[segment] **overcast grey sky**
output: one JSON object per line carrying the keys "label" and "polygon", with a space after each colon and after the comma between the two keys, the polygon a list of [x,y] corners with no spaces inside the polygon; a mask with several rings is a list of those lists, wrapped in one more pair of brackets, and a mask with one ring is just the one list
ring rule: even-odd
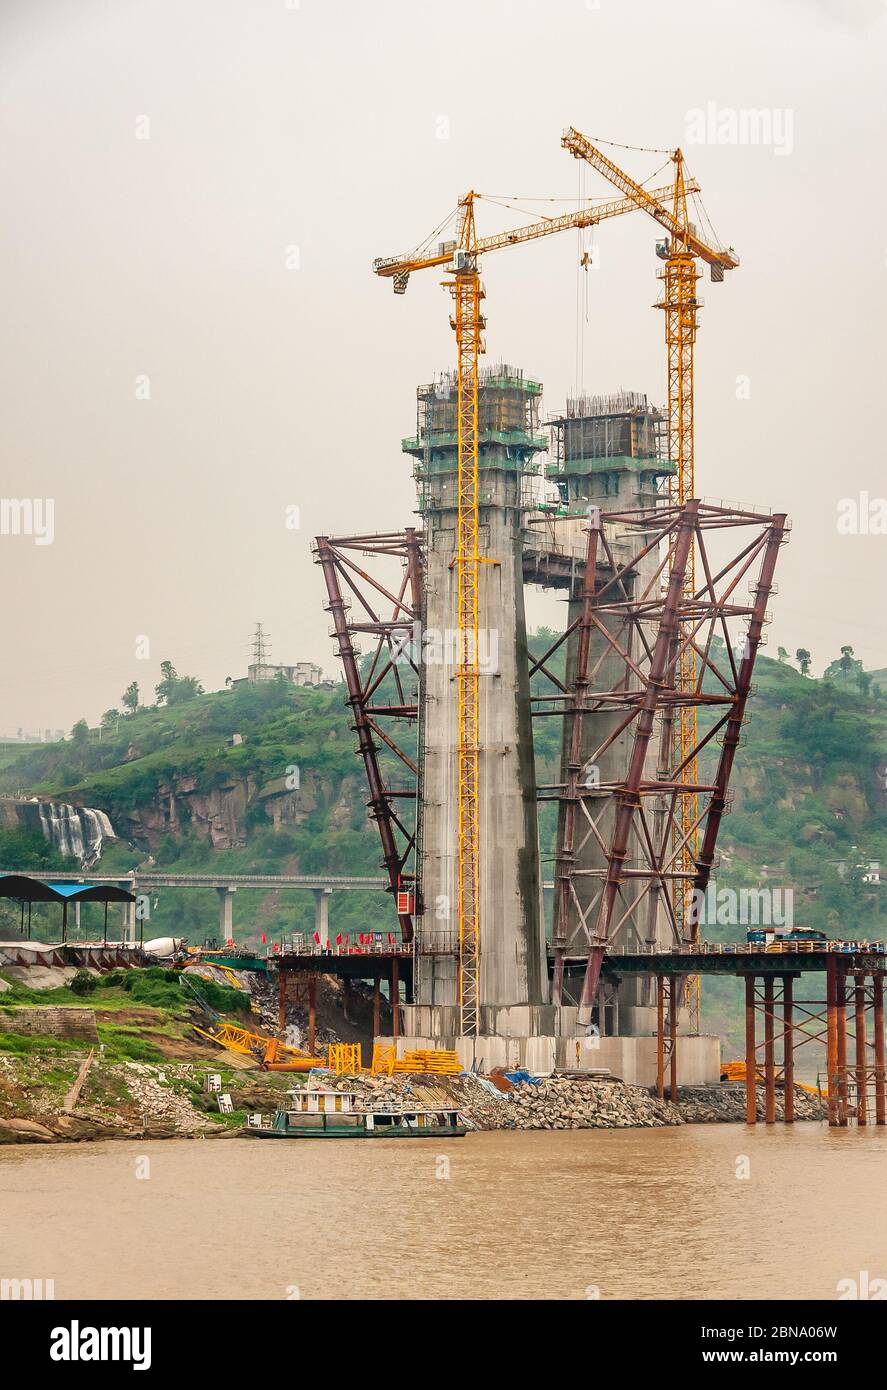
{"label": "overcast grey sky", "polygon": [[[840,499],[886,495],[883,404],[887,207],[884,183],[887,11],[881,0],[598,0],[449,0],[449,4],[362,0],[4,0],[0,8],[0,146],[3,176],[0,449],[4,498],[54,499],[54,543],[0,534],[3,663],[0,732],[97,718],[134,678],[150,692],[165,657],[212,689],[245,670],[254,621],[265,622],[277,661],[312,659],[337,672],[309,542],[314,533],[395,528],[411,522],[415,491],[398,441],[415,427],[414,388],[454,358],[447,303],[436,274],[416,275],[402,300],[371,274],[372,258],[417,244],[470,187],[495,195],[577,197],[579,166],[558,144],[563,127],[643,147],[683,145],[716,230],[743,262],[721,287],[705,283],[697,359],[697,492],[789,511],[794,534],[781,559],[769,646],[811,647],[816,672],[848,641],[869,667],[887,666],[883,597],[887,535],[838,532]],[[597,229],[599,268],[589,273],[583,386],[597,393],[622,386],[664,399],[665,371],[652,221],[635,213]],[[486,259],[488,360],[516,363],[543,381],[549,411],[576,385],[577,237],[572,233]],[[770,113],[770,143],[696,141],[690,113],[712,103],[721,120],[750,109]],[[479,213],[483,233],[523,219],[490,205]],[[656,156],[616,153],[640,178],[656,168]],[[534,620],[558,611],[541,598],[530,606]],[[300,508],[300,530],[286,528],[287,507]],[[137,658],[138,638],[150,638],[150,659]],[[589,170],[586,192],[608,192]]]}

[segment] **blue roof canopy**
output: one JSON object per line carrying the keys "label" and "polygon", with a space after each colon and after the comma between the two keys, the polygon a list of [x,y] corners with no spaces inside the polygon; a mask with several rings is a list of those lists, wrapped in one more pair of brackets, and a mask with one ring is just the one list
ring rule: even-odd
{"label": "blue roof canopy", "polygon": [[22,875],[0,875],[0,898],[13,898],[29,902],[79,902],[86,901],[109,902],[135,902],[135,895],[127,890],[114,884],[64,883],[55,883]]}

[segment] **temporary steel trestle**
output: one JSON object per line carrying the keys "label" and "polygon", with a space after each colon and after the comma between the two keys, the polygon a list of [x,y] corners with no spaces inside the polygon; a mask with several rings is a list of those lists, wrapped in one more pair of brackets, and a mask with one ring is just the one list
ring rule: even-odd
{"label": "temporary steel trestle", "polygon": [[[552,700],[572,723],[556,855],[553,1002],[563,1003],[564,959],[587,958],[580,1002],[580,1022],[589,1021],[605,950],[631,922],[639,940],[649,940],[658,899],[674,943],[698,939],[697,911],[676,912],[676,883],[696,903],[709,882],[720,824],[727,807],[727,788],[739,740],[779,548],[788,535],[787,518],[690,500],[638,511],[603,513],[590,524],[579,615],[530,670],[547,676],[562,694],[535,696],[536,714],[552,713]],[[632,736],[625,773],[616,781],[580,786],[581,768],[593,766],[627,730]],[[567,687],[547,665],[552,655],[574,632],[578,637],[571,684]],[[676,716],[687,708],[711,712],[690,745],[678,745],[673,733]],[[711,781],[686,780],[686,770],[716,738],[722,744]],[[736,528],[741,548],[725,562],[712,559],[707,534]],[[597,711],[619,715],[596,749],[583,740],[583,723]],[[576,863],[589,840],[598,843],[604,868],[579,868]],[[576,888],[580,875],[600,881],[584,907]],[[699,581],[688,590],[687,579],[695,550]],[[686,825],[681,817],[684,799],[699,807]],[[607,837],[602,822],[615,802],[615,814]],[[700,846],[687,867],[685,849],[698,839]],[[739,592],[743,580],[750,586],[751,601]],[[642,570],[650,576],[641,591],[638,575]],[[591,632],[598,652],[592,664]]]}
{"label": "temporary steel trestle", "polygon": [[[378,722],[385,717],[417,721],[418,704],[407,697],[402,683],[405,665],[419,678],[411,639],[421,619],[423,599],[423,568],[420,531],[411,528],[399,533],[334,538],[317,536],[314,546],[315,560],[322,566],[328,597],[326,608],[331,613],[353,718],[369,786],[369,813],[378,826],[391,892],[398,896],[415,888],[415,859],[416,819],[396,810],[393,802],[401,796],[416,805],[418,762]],[[387,787],[377,758],[381,744],[393,754],[410,774],[410,785],[404,789]],[[393,590],[356,563],[355,555],[378,562],[400,559],[403,573]],[[413,911],[402,911],[398,902],[398,919],[404,943],[413,940]],[[367,636],[374,644],[372,654],[362,667],[354,636]],[[343,586],[358,604],[359,616],[351,618],[351,604],[343,594]],[[390,616],[382,616],[386,605],[391,607]],[[385,696],[385,687],[395,695]]]}
{"label": "temporary steel trestle", "polygon": [[[785,1123],[794,1121],[794,1055],[799,1047],[809,1042],[826,1043],[826,1091],[828,1122],[831,1127],[846,1127],[852,1119],[860,1126],[887,1124],[887,1071],[885,1065],[884,1002],[884,970],[864,968],[835,954],[829,956],[826,968],[826,1001],[798,999],[793,989],[798,974],[745,976],[746,1062],[746,1122],[756,1124],[758,1116],[757,1087],[764,1082],[764,1121],[770,1125],[777,1119],[777,1084],[783,1087]],[[848,1021],[854,1048],[853,1060],[847,1060]],[[763,1044],[757,1040],[757,1016],[763,1015]],[[782,1066],[776,1064],[776,1047],[781,1044]]]}

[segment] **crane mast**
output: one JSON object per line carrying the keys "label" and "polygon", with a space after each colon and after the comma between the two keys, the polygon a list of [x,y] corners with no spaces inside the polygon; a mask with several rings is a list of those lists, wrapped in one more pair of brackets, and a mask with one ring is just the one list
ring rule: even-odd
{"label": "crane mast", "polygon": [[469,194],[460,206],[460,254],[456,257],[454,277],[449,286],[455,304],[451,325],[455,329],[457,350],[457,525],[456,567],[458,622],[457,694],[458,702],[458,859],[457,872],[459,949],[458,998],[462,1034],[476,1034],[479,1027],[479,966],[480,808],[478,732],[479,716],[479,538],[478,359],[484,348],[482,333],[485,323],[481,313],[483,294],[477,263],[473,194]]}
{"label": "crane mast", "polygon": [[[663,275],[664,294],[658,306],[664,311],[667,364],[667,404],[669,457],[675,465],[675,472],[669,479],[670,500],[681,505],[695,494],[694,411],[694,356],[698,307],[697,282],[700,276],[695,257],[688,247],[685,235],[675,231],[670,239]],[[680,876],[673,879],[675,918],[684,935],[698,937],[698,926],[691,912],[693,879],[699,846],[698,817],[699,798],[696,794],[678,796],[672,832],[673,870]],[[680,781],[698,786],[697,729],[697,706],[680,706],[670,729],[672,766],[680,769]],[[689,632],[681,632],[678,638],[676,688],[687,692],[697,689],[699,659]],[[689,229],[682,155],[679,149],[674,154],[675,170],[673,217],[677,228]],[[691,599],[696,591],[696,544],[691,544],[683,582],[683,599]],[[687,983],[692,1027],[699,1023],[699,976]]]}

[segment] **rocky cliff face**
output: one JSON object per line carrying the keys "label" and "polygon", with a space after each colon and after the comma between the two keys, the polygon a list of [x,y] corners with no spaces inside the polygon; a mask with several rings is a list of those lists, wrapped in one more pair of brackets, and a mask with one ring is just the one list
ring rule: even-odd
{"label": "rocky cliff face", "polygon": [[251,778],[233,780],[208,790],[200,790],[192,778],[177,780],[173,786],[161,785],[151,800],[131,810],[117,812],[118,834],[142,849],[154,851],[165,836],[191,832],[206,840],[215,850],[228,850],[246,846],[250,821],[255,822],[253,813],[258,812],[277,830],[302,824],[320,804],[328,807],[329,829],[347,828],[355,805],[366,799],[356,775],[340,781],[303,783],[298,789],[289,789],[282,778],[260,786]]}

